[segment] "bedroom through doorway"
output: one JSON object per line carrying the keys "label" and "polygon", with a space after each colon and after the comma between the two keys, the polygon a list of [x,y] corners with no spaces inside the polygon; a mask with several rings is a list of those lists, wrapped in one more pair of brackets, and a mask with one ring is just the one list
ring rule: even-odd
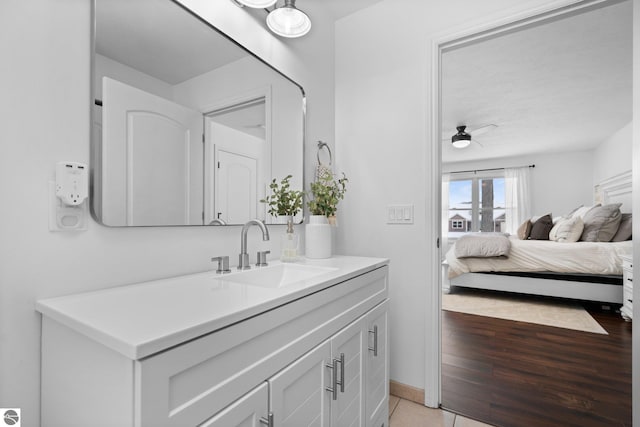
{"label": "bedroom through doorway", "polygon": [[[440,45],[440,108],[442,192],[441,213],[442,310],[441,315],[441,408],[491,425],[510,426],[590,426],[631,425],[631,322],[620,312],[623,296],[622,276],[624,263],[631,257],[632,44],[632,1],[584,1],[573,6]],[[594,217],[608,217],[594,228]],[[486,274],[503,268],[506,272]]]}

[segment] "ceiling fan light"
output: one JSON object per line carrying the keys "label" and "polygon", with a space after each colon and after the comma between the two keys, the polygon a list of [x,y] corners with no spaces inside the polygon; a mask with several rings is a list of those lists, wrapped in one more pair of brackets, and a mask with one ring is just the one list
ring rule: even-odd
{"label": "ceiling fan light", "polygon": [[235,3],[241,6],[245,6],[253,8],[265,8],[269,7],[273,5],[278,1],[276,0],[231,0]]}
{"label": "ceiling fan light", "polygon": [[458,148],[465,148],[469,146],[471,142],[471,140],[469,139],[458,139],[454,140],[452,137],[452,143],[453,147]]}
{"label": "ceiling fan light", "polygon": [[311,22],[309,17],[302,11],[295,7],[295,0],[285,0],[284,6],[277,8],[269,13],[266,21],[270,30],[276,34],[283,37],[294,38],[303,36],[308,33],[311,28]]}
{"label": "ceiling fan light", "polygon": [[452,145],[456,148],[465,148],[469,146],[471,142],[471,135],[465,132],[466,126],[459,126],[456,128],[458,132],[452,136],[451,141]]}

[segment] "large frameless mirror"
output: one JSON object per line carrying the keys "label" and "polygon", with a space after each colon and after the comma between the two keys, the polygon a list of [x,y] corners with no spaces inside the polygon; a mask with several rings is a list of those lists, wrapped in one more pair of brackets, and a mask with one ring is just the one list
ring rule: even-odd
{"label": "large frameless mirror", "polygon": [[106,226],[148,226],[242,224],[253,217],[272,222],[265,205],[259,201],[268,194],[270,181],[292,175],[292,188],[303,190],[303,164],[305,97],[303,88],[173,0],[94,0],[93,94],[94,98],[92,132],[92,212],[97,220]]}

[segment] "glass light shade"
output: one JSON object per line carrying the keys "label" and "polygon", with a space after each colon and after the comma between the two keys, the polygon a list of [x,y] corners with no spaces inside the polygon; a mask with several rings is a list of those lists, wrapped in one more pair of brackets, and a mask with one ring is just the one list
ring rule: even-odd
{"label": "glass light shade", "polygon": [[265,8],[269,7],[273,5],[278,1],[276,0],[233,0],[236,2],[242,5],[253,8]]}
{"label": "glass light shade", "polygon": [[465,148],[469,146],[471,142],[471,140],[469,139],[458,139],[456,140],[452,140],[452,145],[456,148]]}
{"label": "glass light shade", "polygon": [[311,22],[308,16],[303,12],[287,2],[284,6],[276,9],[269,13],[266,21],[270,30],[279,36],[291,38],[300,37],[308,33],[311,27]]}

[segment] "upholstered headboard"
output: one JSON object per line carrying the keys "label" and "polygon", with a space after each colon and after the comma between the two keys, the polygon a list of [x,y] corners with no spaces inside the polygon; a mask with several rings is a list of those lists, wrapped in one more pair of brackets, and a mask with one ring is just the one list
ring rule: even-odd
{"label": "upholstered headboard", "polygon": [[624,213],[632,213],[632,171],[628,171],[609,178],[599,183],[595,186],[595,194],[594,199],[595,203],[607,204],[614,203],[622,203],[620,210]]}

